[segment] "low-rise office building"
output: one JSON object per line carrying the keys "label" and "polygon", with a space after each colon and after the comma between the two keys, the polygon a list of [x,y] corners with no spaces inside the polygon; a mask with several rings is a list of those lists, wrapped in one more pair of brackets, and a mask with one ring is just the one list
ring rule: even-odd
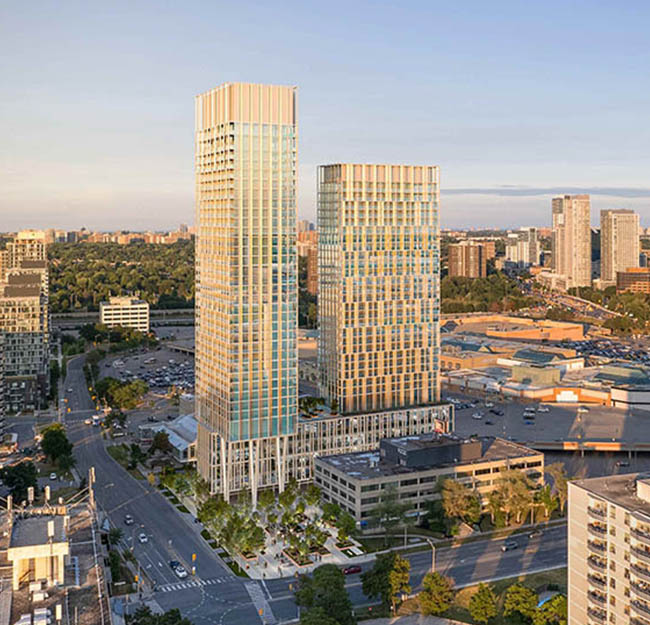
{"label": "low-rise office building", "polygon": [[493,490],[501,472],[510,469],[519,469],[525,472],[535,484],[543,485],[544,454],[518,444],[495,437],[481,437],[462,439],[454,436],[437,434],[424,434],[382,440],[378,450],[321,457],[316,457],[314,470],[315,482],[322,492],[324,499],[338,504],[363,525],[367,523],[386,489],[396,487],[401,503],[408,505],[410,516],[419,515],[428,501],[440,498],[439,481],[450,478],[457,480],[485,496]]}
{"label": "low-rise office building", "polygon": [[141,332],[148,333],[150,328],[149,305],[146,301],[128,297],[111,297],[109,302],[100,302],[100,323],[110,327],[115,327],[119,326],[127,328],[132,328]]}
{"label": "low-rise office building", "polygon": [[616,625],[647,625],[650,621],[650,474],[621,474],[569,482],[568,513],[568,625],[616,623]]}

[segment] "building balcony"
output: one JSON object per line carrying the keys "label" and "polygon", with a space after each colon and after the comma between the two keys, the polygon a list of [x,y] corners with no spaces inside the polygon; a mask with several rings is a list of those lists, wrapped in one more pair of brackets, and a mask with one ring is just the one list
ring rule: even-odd
{"label": "building balcony", "polygon": [[597,571],[605,571],[607,567],[606,563],[599,560],[593,557],[589,557],[587,560],[588,566]]}
{"label": "building balcony", "polygon": [[632,528],[631,533],[635,538],[645,544],[650,546],[650,534],[642,531],[636,528]]}
{"label": "building balcony", "polygon": [[588,523],[588,531],[593,535],[600,537],[606,536],[607,534],[607,529],[603,527],[595,525],[590,523],[589,525]]}
{"label": "building balcony", "polygon": [[596,621],[600,623],[605,623],[607,614],[606,611],[600,609],[588,608],[587,612],[590,617]]}
{"label": "building balcony", "polygon": [[598,519],[605,519],[606,517],[606,509],[591,507],[591,506],[587,508],[588,514],[588,515]]}
{"label": "building balcony", "polygon": [[639,617],[632,617],[630,620],[630,625],[650,625],[650,621],[646,619]]}
{"label": "building balcony", "polygon": [[633,554],[640,559],[650,564],[650,551],[646,551],[646,550],[634,547],[632,547],[630,551]]}
{"label": "building balcony", "polygon": [[631,586],[632,592],[645,600],[650,600],[650,587],[645,587],[641,585],[636,583],[632,583]]}
{"label": "building balcony", "polygon": [[596,576],[597,575],[588,574],[587,577],[589,582],[594,585],[600,587],[598,588],[606,589],[607,585],[606,580]]}
{"label": "building balcony", "polygon": [[650,616],[650,607],[646,604],[636,600],[632,600],[629,605],[635,610],[645,615]]}
{"label": "building balcony", "polygon": [[650,570],[635,564],[631,564],[630,568],[634,573],[637,576],[647,581],[650,581]]}
{"label": "building balcony", "polygon": [[593,541],[588,541],[587,544],[589,550],[596,553],[605,553],[606,551],[606,545],[604,544],[597,543]]}
{"label": "building balcony", "polygon": [[602,595],[599,593],[593,591],[589,591],[587,594],[590,601],[593,601],[601,605],[606,605],[607,601],[607,600],[606,596]]}

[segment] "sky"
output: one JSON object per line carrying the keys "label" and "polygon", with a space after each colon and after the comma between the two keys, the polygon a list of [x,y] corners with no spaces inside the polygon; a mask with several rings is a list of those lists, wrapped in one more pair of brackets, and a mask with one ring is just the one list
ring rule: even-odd
{"label": "sky", "polygon": [[550,197],[567,192],[591,192],[594,226],[603,208],[631,208],[640,212],[642,224],[650,226],[650,105],[649,56],[650,2],[509,2],[414,0],[258,2],[244,1],[35,1],[0,3],[0,232],[27,227],[165,229],[194,221],[193,144],[194,96],[224,82],[235,81],[296,85],[298,89],[299,149],[298,207],[301,218],[316,219],[316,165],[335,162],[438,164],[441,168],[441,223],[444,228],[550,225]]}

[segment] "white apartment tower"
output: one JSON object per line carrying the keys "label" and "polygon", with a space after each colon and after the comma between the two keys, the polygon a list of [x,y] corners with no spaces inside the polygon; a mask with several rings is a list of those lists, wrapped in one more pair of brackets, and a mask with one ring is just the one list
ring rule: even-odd
{"label": "white apartment tower", "polygon": [[631,210],[620,209],[616,210],[601,210],[601,281],[612,285],[616,284],[617,272],[625,272],[628,268],[639,268],[640,253],[639,224],[639,215]]}
{"label": "white apartment tower", "polygon": [[591,285],[591,240],[590,217],[590,199],[588,195],[566,195],[552,200],[552,222],[553,234],[552,238],[553,272],[565,279],[566,288],[578,287]]}
{"label": "white apartment tower", "polygon": [[568,625],[608,624],[625,625],[650,625],[650,474],[622,474],[569,482],[568,519]]}

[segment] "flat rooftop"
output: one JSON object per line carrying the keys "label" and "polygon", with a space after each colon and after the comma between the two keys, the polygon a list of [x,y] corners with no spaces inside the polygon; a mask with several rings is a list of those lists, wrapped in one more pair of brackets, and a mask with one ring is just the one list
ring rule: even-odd
{"label": "flat rooftop", "polygon": [[64,517],[61,515],[55,515],[45,516],[38,516],[19,518],[15,518],[12,528],[9,548],[15,548],[48,544],[48,523],[54,521],[54,542],[63,542],[67,541],[64,526]]}
{"label": "flat rooftop", "polygon": [[631,473],[598,477],[572,481],[571,483],[597,496],[623,508],[631,512],[641,512],[650,518],[650,502],[637,496],[636,482],[641,480],[647,482],[650,478],[650,473]]}
{"label": "flat rooftop", "polygon": [[[318,457],[317,461],[328,465],[333,469],[345,473],[350,479],[364,480],[397,475],[405,475],[427,470],[457,466],[464,466],[502,460],[538,456],[542,453],[516,443],[499,438],[486,436],[478,438],[482,446],[482,454],[478,459],[443,463],[422,467],[408,467],[392,463],[381,459],[379,450],[366,452],[359,452],[329,456]],[[411,447],[429,447],[433,444],[431,439],[436,435],[427,434],[402,437],[390,440],[395,444]],[[457,443],[467,439],[443,436],[442,439],[448,439],[447,444]]]}

